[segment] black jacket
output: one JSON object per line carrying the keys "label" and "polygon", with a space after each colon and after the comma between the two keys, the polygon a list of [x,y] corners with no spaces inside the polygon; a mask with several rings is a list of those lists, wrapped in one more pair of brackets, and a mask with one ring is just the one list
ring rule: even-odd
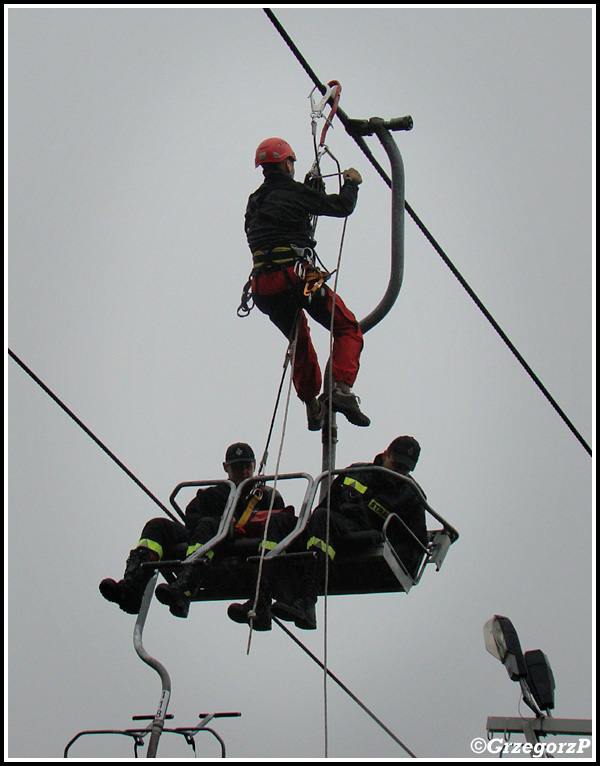
{"label": "black jacket", "polygon": [[[198,490],[196,497],[187,505],[185,513],[185,526],[190,530],[194,530],[200,518],[205,517],[221,518],[226,505],[229,494],[229,486],[222,484]],[[241,517],[249,502],[253,488],[251,484],[238,502],[233,516],[236,521]],[[265,486],[262,497],[255,507],[254,512],[261,510],[269,510],[273,489]],[[273,510],[283,509],[285,504],[279,492],[275,490],[275,499],[273,505]]]}
{"label": "black jacket", "polygon": [[245,230],[251,252],[266,251],[273,247],[294,245],[298,247],[313,247],[316,243],[312,236],[311,215],[323,215],[337,217],[346,217],[352,213],[356,205],[358,193],[358,184],[354,181],[349,180],[344,183],[339,194],[328,194],[317,190],[304,183],[298,182],[281,172],[274,172],[267,175],[263,184],[249,197],[245,217]]}
{"label": "black jacket", "polygon": [[[428,541],[425,510],[422,502],[414,488],[402,479],[395,480],[384,473],[374,470],[368,470],[370,466],[382,464],[382,456],[378,455],[372,464],[364,463],[353,464],[337,476],[331,487],[331,509],[359,523],[361,528],[381,530],[389,513],[397,514],[425,547]],[[411,573],[414,574],[423,556],[423,550],[403,527],[396,523],[388,527],[388,533],[391,541]],[[365,470],[353,471],[355,467],[365,468]],[[321,506],[327,502],[322,500]]]}

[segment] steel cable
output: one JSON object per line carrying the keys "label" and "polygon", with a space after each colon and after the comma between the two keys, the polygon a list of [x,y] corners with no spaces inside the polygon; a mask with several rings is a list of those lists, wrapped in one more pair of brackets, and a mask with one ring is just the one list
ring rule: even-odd
{"label": "steel cable", "polygon": [[[469,295],[490,323],[560,417],[587,452],[591,456],[592,450],[586,441],[517,349],[450,259],[416,214],[408,202],[405,202],[405,209]],[[286,31],[269,8],[263,8],[266,14],[314,84],[323,95],[326,91],[326,87],[319,79]],[[353,131],[350,120],[344,111],[338,107],[336,115],[344,125],[348,133],[355,141],[386,183],[391,187],[391,180],[372,154],[363,137],[358,135]]]}
{"label": "steel cable", "polygon": [[116,456],[60,399],[9,347],[8,352],[11,358],[49,395],[82,429],[146,494],[151,499],[174,521],[180,523],[178,520],[169,510]]}

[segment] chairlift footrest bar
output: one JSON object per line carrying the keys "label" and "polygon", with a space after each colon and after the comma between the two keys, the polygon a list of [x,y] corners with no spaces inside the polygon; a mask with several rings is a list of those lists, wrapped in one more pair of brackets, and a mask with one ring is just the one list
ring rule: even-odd
{"label": "chairlift footrest bar", "polygon": [[[315,558],[315,553],[311,551],[289,552],[284,551],[276,556],[270,557],[268,556],[262,557],[264,562],[284,562],[302,560]],[[261,556],[257,555],[255,556],[251,556],[246,560],[250,563],[260,562]]]}
{"label": "chairlift footrest bar", "polygon": [[208,564],[210,560],[206,557],[202,556],[190,564],[185,564],[185,559],[181,560],[176,559],[172,560],[163,560],[155,562],[146,562],[140,566],[144,567],[151,567],[157,570],[171,569],[178,568],[185,566],[196,566]]}

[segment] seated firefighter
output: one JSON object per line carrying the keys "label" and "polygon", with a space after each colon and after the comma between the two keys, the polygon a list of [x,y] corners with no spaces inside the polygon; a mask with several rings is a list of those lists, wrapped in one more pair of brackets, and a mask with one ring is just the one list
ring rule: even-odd
{"label": "seated firefighter", "polygon": [[[216,535],[231,489],[223,484],[199,489],[195,497],[186,507],[185,524],[162,517],[153,519],[145,524],[137,547],[130,552],[123,579],[117,581],[107,578],[100,583],[99,590],[106,599],[118,604],[123,611],[132,614],[139,613],[145,588],[154,573],[152,566],[141,566],[146,562],[157,562],[164,558],[179,558],[172,554],[173,546],[187,543],[186,558]],[[277,528],[289,532],[294,528],[296,521],[292,507],[286,507],[280,493],[258,481],[249,483],[247,490],[239,499],[234,514],[235,536],[240,536],[251,530],[252,536],[262,536],[267,514],[272,507],[272,518],[282,516]],[[187,565],[173,583],[159,585],[155,592],[159,602],[168,605],[173,616],[185,618],[188,614],[190,602],[198,588],[202,586],[202,566]],[[245,480],[254,476],[256,465],[254,452],[247,443],[235,443],[228,447],[223,465],[228,477],[237,487]],[[219,553],[219,545],[205,555],[210,560]]]}
{"label": "seated firefighter", "polygon": [[[353,532],[367,530],[381,530],[388,516],[393,513],[399,517],[415,536],[398,524],[390,532],[391,541],[411,576],[416,574],[428,541],[424,506],[415,489],[408,483],[376,470],[368,470],[368,466],[380,466],[405,476],[415,468],[420,452],[420,444],[411,436],[400,436],[394,440],[382,454],[377,455],[372,463],[352,464],[334,479],[329,492],[329,514],[327,496],[322,500],[312,513],[300,542],[301,549],[314,552],[316,560],[279,568],[278,592],[284,592],[287,584],[287,602],[281,598],[272,605],[271,614],[283,620],[292,621],[300,629],[316,629],[316,598],[324,591],[327,557],[333,563],[337,550],[343,547],[345,538]],[[269,540],[280,541],[289,533],[280,525],[278,517],[272,517],[269,529]],[[263,599],[261,619],[266,622],[265,603]],[[231,610],[237,605],[230,605],[228,613],[232,618]],[[327,520],[329,515],[329,535],[327,535]],[[286,571],[288,583],[282,581]],[[367,470],[352,471],[359,467]]]}

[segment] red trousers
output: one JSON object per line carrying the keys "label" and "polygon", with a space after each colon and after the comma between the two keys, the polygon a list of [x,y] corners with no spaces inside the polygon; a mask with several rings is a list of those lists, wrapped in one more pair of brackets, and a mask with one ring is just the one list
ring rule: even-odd
{"label": "red trousers", "polygon": [[339,295],[335,296],[326,284],[314,292],[310,298],[303,294],[304,282],[295,274],[293,266],[286,269],[278,270],[255,276],[252,283],[254,304],[264,313],[268,315],[271,320],[290,341],[294,335],[296,316],[299,322],[293,377],[294,386],[299,398],[306,403],[319,395],[322,383],[322,376],[316,352],[312,343],[305,311],[316,321],[328,330],[331,326],[331,316],[333,307],[333,335],[332,376],[334,381],[347,383],[352,388],[358,374],[360,356],[363,346],[363,335],[355,316],[345,305]]}

